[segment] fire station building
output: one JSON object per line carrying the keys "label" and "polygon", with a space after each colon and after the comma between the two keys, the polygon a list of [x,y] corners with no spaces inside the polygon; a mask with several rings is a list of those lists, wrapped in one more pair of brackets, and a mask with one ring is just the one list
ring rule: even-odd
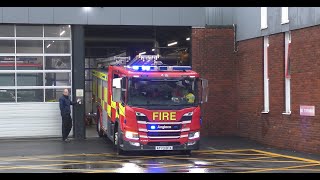
{"label": "fire station building", "polygon": [[72,99],[81,98],[84,103],[71,109],[74,123],[72,134],[76,139],[85,139],[88,135],[85,118],[88,113],[93,113],[92,102],[92,81],[91,71],[98,67],[111,65],[120,59],[132,58],[138,54],[157,54],[170,60],[189,65],[204,78],[209,79],[209,102],[203,105],[202,136],[238,136],[248,138],[264,144],[287,149],[316,153],[320,152],[320,119],[317,112],[320,105],[320,62],[317,57],[320,53],[319,35],[320,29],[320,8],[278,7],[174,7],[168,8],[150,7],[3,7],[0,10],[0,139],[61,137],[61,119],[58,100],[65,88],[70,89]]}

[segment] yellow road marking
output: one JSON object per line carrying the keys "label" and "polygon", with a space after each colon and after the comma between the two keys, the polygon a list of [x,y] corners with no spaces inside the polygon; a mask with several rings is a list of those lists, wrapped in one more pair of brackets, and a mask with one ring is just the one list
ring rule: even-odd
{"label": "yellow road marking", "polygon": [[288,169],[285,171],[294,171],[298,170],[309,171],[313,171],[320,172],[320,169]]}
{"label": "yellow road marking", "polygon": [[[74,171],[87,172],[91,170],[89,169],[65,169],[53,168],[55,169],[51,168],[46,168],[44,167],[34,168],[31,167],[27,169],[27,170],[31,169],[29,170],[43,170],[58,171]],[[10,168],[9,170],[11,170]]]}
{"label": "yellow road marking", "polygon": [[273,171],[277,171],[291,169],[305,167],[315,166],[319,166],[319,164],[306,164],[308,165],[293,166],[284,167],[278,168],[267,168],[259,170],[247,171],[242,173],[254,173],[258,172]]}
{"label": "yellow road marking", "polygon": [[282,160],[284,161],[280,160],[260,160],[250,159],[252,160],[248,159],[238,159],[240,160],[235,160],[235,162],[241,161],[256,162],[266,162],[281,163],[302,163],[306,164],[306,163],[310,164],[311,163],[300,161],[291,161],[287,160],[289,161]]}
{"label": "yellow road marking", "polygon": [[60,154],[54,155],[42,155],[36,156],[38,155],[28,156],[23,156],[25,157],[20,156],[16,156],[0,158],[1,161],[5,161],[6,159],[9,160],[13,160],[17,159],[18,160],[28,158],[40,159],[43,158],[48,158],[65,157],[82,156],[115,156],[115,154],[109,153],[89,154],[85,154],[81,153],[83,154],[66,154],[58,155]]}
{"label": "yellow road marking", "polygon": [[[69,163],[57,164],[53,164],[18,166],[20,165],[12,166],[0,166],[0,170],[13,169],[39,169],[60,170],[56,169],[46,168],[47,167],[69,165],[75,165],[80,164],[84,165],[89,164],[121,164],[125,160],[134,160],[159,159],[173,159],[196,160],[201,160],[208,161],[208,163],[233,162],[241,162],[245,161],[260,162],[271,162],[278,163],[282,162],[303,163],[313,163],[304,165],[275,168],[266,168],[236,167],[204,165],[205,166],[200,168],[214,167],[218,168],[249,169],[256,169],[254,170],[245,172],[261,172],[265,171],[286,170],[308,170],[306,169],[293,169],[297,168],[320,165],[320,161],[309,159],[285,155],[259,150],[252,149],[235,149],[231,150],[208,150],[194,151],[195,153],[200,154],[211,154],[232,155],[255,156],[260,156],[258,157],[250,158],[234,159],[200,158],[184,157],[182,154],[180,158],[178,155],[158,156],[118,156],[114,153],[87,154],[74,154],[52,155],[29,156],[23,157],[19,157],[15,159],[15,157],[10,157],[0,158],[0,161],[27,161],[58,162],[67,162]],[[124,159],[115,159],[100,161],[67,160],[49,159],[45,159],[43,158],[76,157],[74,156],[84,157],[88,156],[99,157],[103,156],[108,157],[112,156],[119,157]],[[163,168],[174,167],[198,166],[193,164],[187,163],[189,164],[154,164]],[[60,169],[63,170],[78,170],[76,171],[83,170],[87,172],[116,172],[116,170],[99,170],[69,169]],[[269,158],[273,158],[275,157],[279,157],[297,160],[298,161],[280,160],[263,160]],[[255,154],[245,153],[240,153],[247,151],[255,152]],[[151,166],[151,164],[143,164],[141,165]],[[315,171],[320,171],[316,169],[309,169]]]}
{"label": "yellow road marking", "polygon": [[90,171],[86,172],[88,173],[115,173],[119,171],[116,170],[92,170]]}
{"label": "yellow road marking", "polygon": [[[214,158],[186,158],[188,157],[184,158],[174,157],[170,157],[170,159],[176,159],[191,160],[197,160],[212,161],[230,161],[228,160],[233,161],[238,159],[232,158],[234,159],[230,159]],[[267,157],[263,156],[265,157],[261,157],[247,158],[241,158],[244,159],[263,159],[270,158],[272,157]]]}
{"label": "yellow road marking", "polygon": [[172,164],[168,165],[162,164],[164,165],[160,164],[161,166],[161,168],[174,167],[182,167],[180,166],[184,167],[189,166],[194,166],[194,164]]}
{"label": "yellow road marking", "polygon": [[230,153],[226,152],[228,153],[222,152],[214,152],[208,153],[210,152],[206,153],[201,153],[204,154],[214,154],[229,155],[234,155],[249,156],[267,156],[264,154],[251,154],[247,153],[249,154],[243,153]]}
{"label": "yellow road marking", "polygon": [[293,156],[285,155],[274,153],[269,152],[260,150],[257,150],[253,149],[253,151],[266,154],[267,155],[269,155],[275,157],[282,157],[286,158],[293,159],[301,161],[305,161],[306,162],[320,164],[320,161],[309,159],[298,157]]}
{"label": "yellow road marking", "polygon": [[250,158],[236,159],[229,159],[217,161],[214,161],[220,163],[223,162],[231,162],[244,161],[257,160],[262,159],[266,159],[271,157],[256,157],[254,158]]}
{"label": "yellow road marking", "polygon": [[211,152],[236,152],[247,151],[251,151],[251,149],[238,149],[224,150],[220,150],[217,149],[213,150],[197,150],[191,151],[196,153]]}
{"label": "yellow road marking", "polygon": [[105,161],[102,161],[98,162],[81,162],[71,163],[57,164],[53,164],[37,165],[26,165],[18,166],[20,165],[16,166],[9,166],[2,168],[0,168],[0,170],[11,169],[27,169],[31,168],[44,167],[59,166],[76,165],[81,164],[79,165],[94,164],[119,164],[119,162]]}

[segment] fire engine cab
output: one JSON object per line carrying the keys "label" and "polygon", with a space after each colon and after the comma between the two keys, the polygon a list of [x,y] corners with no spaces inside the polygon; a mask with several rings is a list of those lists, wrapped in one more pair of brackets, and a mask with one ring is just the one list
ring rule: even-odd
{"label": "fire engine cab", "polygon": [[208,81],[200,78],[198,73],[192,71],[190,66],[167,66],[158,61],[159,56],[155,55],[140,55],[124,66],[110,66],[106,69],[97,70],[93,71],[93,100],[96,104],[97,120],[97,131],[100,137],[104,136],[110,139],[116,147],[118,155],[126,151],[159,150],[180,150],[188,154],[193,150],[199,149],[201,117],[201,104],[207,101],[208,87]]}

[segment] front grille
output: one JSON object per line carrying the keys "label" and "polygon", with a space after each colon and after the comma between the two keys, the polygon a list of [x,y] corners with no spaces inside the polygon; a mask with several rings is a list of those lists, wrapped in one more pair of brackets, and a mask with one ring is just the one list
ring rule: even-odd
{"label": "front grille", "polygon": [[192,120],[192,116],[183,116],[181,119],[181,121],[191,121]]}
{"label": "front grille", "polygon": [[[180,130],[182,125],[180,124],[175,124],[177,125],[171,124],[148,124],[147,127],[148,130]],[[154,129],[150,128],[153,127],[154,127]]]}
{"label": "front grille", "polygon": [[149,137],[158,136],[180,136],[180,132],[148,132],[147,134]]}
{"label": "front grille", "polygon": [[[154,122],[150,120],[145,116],[136,116],[136,119],[139,121],[141,121]],[[182,121],[191,121],[192,120],[192,116],[184,116],[179,120]]]}
{"label": "front grille", "polygon": [[178,142],[148,142],[147,145],[152,146],[167,146],[180,145],[180,143]]}

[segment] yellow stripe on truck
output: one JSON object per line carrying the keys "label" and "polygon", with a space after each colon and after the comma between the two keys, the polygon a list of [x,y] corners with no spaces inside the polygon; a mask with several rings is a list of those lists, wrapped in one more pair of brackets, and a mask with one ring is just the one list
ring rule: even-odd
{"label": "yellow stripe on truck", "polygon": [[115,109],[116,109],[116,102],[113,101],[112,96],[111,97],[111,107]]}
{"label": "yellow stripe on truck", "polygon": [[101,72],[94,70],[92,72],[93,76],[95,76],[100,79],[105,80],[107,81],[108,77],[106,73]]}
{"label": "yellow stripe on truck", "polygon": [[107,112],[109,117],[111,117],[111,107],[108,103],[107,108]]}
{"label": "yellow stripe on truck", "polygon": [[125,107],[121,105],[123,104],[119,103],[119,111],[120,115],[125,116]]}
{"label": "yellow stripe on truck", "polygon": [[108,95],[107,89],[108,88],[104,87],[104,101],[107,102],[107,96],[108,98],[107,94]]}
{"label": "yellow stripe on truck", "polygon": [[102,102],[103,99],[102,98],[102,89],[101,84],[98,84],[98,98],[102,99],[101,100],[99,103],[103,103]]}

